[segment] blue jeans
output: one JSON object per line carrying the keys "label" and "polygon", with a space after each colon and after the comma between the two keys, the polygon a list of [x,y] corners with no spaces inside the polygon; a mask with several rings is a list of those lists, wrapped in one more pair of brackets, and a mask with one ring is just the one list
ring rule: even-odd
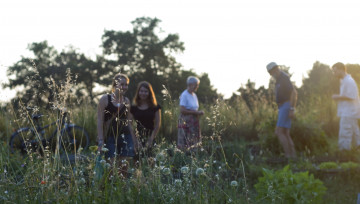
{"label": "blue jeans", "polygon": [[117,137],[117,141],[115,143],[116,138],[113,136],[108,137],[106,141],[106,146],[105,146],[109,151],[106,152],[105,155],[106,158],[111,158],[115,157],[115,151],[118,156],[127,157],[133,157],[135,156],[134,145],[132,137],[130,134],[125,134],[127,135],[122,134],[124,135],[120,135]]}
{"label": "blue jeans", "polygon": [[286,128],[290,129],[291,127],[291,119],[289,117],[289,113],[291,106],[290,102],[286,102],[279,106],[278,109],[278,116],[277,125],[275,126],[279,127]]}

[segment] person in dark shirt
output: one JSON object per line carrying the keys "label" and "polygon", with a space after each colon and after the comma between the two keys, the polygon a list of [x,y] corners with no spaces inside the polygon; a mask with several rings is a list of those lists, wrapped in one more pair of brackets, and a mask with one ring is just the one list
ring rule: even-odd
{"label": "person in dark shirt", "polygon": [[105,153],[106,158],[110,159],[110,164],[114,164],[119,171],[118,173],[125,177],[127,173],[128,161],[135,156],[135,154],[137,143],[131,123],[129,121],[130,118],[129,114],[130,102],[128,98],[124,96],[125,93],[128,89],[129,79],[125,74],[116,74],[113,80],[112,89],[112,94],[105,94],[100,98],[97,110],[98,151],[103,151],[104,143],[107,150]]}
{"label": "person in dark shirt", "polygon": [[146,156],[151,156],[151,150],[154,144],[156,136],[159,130],[161,121],[161,108],[158,104],[152,87],[149,82],[144,81],[139,83],[136,92],[136,94],[133,100],[133,104],[130,110],[132,117],[136,122],[136,131],[142,147],[142,152],[146,154]]}
{"label": "person in dark shirt", "polygon": [[276,102],[278,106],[278,118],[275,132],[284,150],[285,157],[290,158],[296,158],[296,153],[293,141],[290,136],[291,120],[295,115],[295,108],[297,100],[297,92],[292,84],[288,75],[279,69],[279,66],[274,62],[272,62],[267,65],[267,70],[270,75],[276,79],[275,90],[276,98]]}

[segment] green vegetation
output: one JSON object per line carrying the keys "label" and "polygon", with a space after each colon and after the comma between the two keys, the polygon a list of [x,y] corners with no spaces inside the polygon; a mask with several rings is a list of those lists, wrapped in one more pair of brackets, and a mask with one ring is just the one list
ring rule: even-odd
{"label": "green vegetation", "polygon": [[322,197],[325,193],[326,189],[322,182],[318,179],[315,179],[313,175],[309,176],[308,172],[292,173],[288,166],[286,166],[282,169],[277,171],[268,170],[263,168],[263,177],[259,177],[259,182],[255,185],[255,189],[256,189],[258,193],[257,200],[261,202],[274,203],[322,203]]}
{"label": "green vegetation", "polygon": [[[274,81],[270,79],[269,88],[262,87],[256,88],[255,83],[249,81],[238,89],[229,100],[225,100],[213,89],[207,74],[200,75],[201,84],[197,93],[202,111],[206,114],[201,118],[202,146],[195,152],[182,152],[176,148],[177,124],[179,110],[177,97],[185,88],[186,76],[197,74],[192,71],[184,70],[171,54],[185,49],[178,35],[170,34],[161,39],[158,32],[160,20],[148,18],[138,18],[133,23],[133,31],[105,31],[102,39],[103,55],[94,60],[88,58],[72,49],[59,52],[45,42],[33,43],[28,48],[34,55],[34,59],[23,58],[8,69],[8,74],[16,76],[5,86],[12,88],[24,86],[12,102],[3,106],[0,112],[0,170],[0,202],[11,203],[211,203],[354,203],[360,188],[359,166],[360,162],[359,149],[339,153],[337,146],[338,119],[336,115],[336,105],[331,99],[331,94],[338,92],[338,81],[333,78],[329,66],[316,62],[298,90],[299,96],[295,119],[292,124],[291,132],[298,155],[298,159],[289,161],[283,157],[283,151],[274,133],[277,113],[273,90]],[[131,99],[138,81],[147,80],[152,83],[159,103],[162,107],[162,124],[157,139],[153,157],[141,158],[139,166],[131,163],[125,179],[118,175],[112,165],[96,152],[96,146],[88,150],[78,151],[74,159],[68,160],[61,159],[57,150],[57,140],[53,141],[41,151],[33,151],[25,155],[10,153],[8,145],[11,134],[19,127],[34,127],[29,119],[32,114],[43,113],[42,124],[48,124],[57,118],[56,108],[67,108],[70,113],[71,122],[85,128],[90,135],[90,145],[96,145],[96,107],[97,97],[109,90],[113,74],[121,71],[129,74],[131,81],[127,95]],[[349,71],[360,83],[360,65],[348,65]],[[56,127],[45,131],[45,135],[50,135]],[[94,92],[96,86],[104,87],[102,91]],[[104,171],[100,180],[99,169]],[[284,71],[289,73],[289,68],[285,66]]]}

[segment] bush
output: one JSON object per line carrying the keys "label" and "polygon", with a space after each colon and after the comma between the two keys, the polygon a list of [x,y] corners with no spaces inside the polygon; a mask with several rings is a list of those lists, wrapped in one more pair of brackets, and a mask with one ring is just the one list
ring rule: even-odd
{"label": "bush", "polygon": [[293,173],[289,169],[288,165],[282,169],[277,171],[268,170],[263,168],[263,177],[259,177],[259,182],[255,184],[255,188],[258,194],[257,199],[261,203],[265,202],[278,203],[322,203],[322,196],[326,193],[326,188],[320,180],[315,178],[307,172]]}
{"label": "bush", "polygon": [[345,162],[340,164],[341,169],[347,170],[348,169],[354,169],[359,168],[360,165],[358,163],[350,162]]}
{"label": "bush", "polygon": [[[290,134],[294,142],[295,147],[296,151],[303,152],[312,155],[327,152],[329,148],[329,145],[325,133],[322,128],[322,124],[317,121],[316,114],[315,112],[306,112],[302,113],[300,106],[300,110],[297,114],[297,118],[292,121],[292,125]],[[271,115],[270,115],[264,119],[258,124],[257,128],[263,149],[266,149],[275,154],[279,154],[283,151],[281,146],[274,132],[275,132],[276,124],[277,120],[276,111]]]}
{"label": "bush", "polygon": [[323,170],[328,169],[336,169],[338,168],[338,164],[334,162],[324,162],[320,164],[319,167],[319,168]]}

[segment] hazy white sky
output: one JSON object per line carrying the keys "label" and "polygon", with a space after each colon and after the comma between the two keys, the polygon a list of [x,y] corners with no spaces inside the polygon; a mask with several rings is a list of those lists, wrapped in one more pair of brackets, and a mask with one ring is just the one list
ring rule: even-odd
{"label": "hazy white sky", "polygon": [[[100,0],[8,0],[0,2],[0,83],[5,83],[6,68],[19,60],[21,55],[28,56],[27,45],[33,42],[47,41],[59,51],[71,45],[90,57],[100,53],[101,37],[105,29],[126,31],[132,29],[131,21],[138,17],[156,17],[162,20],[161,27],[167,33],[178,33],[181,41],[185,43],[185,52],[177,57],[178,61],[183,64],[185,69],[193,69],[198,73],[207,72],[214,86],[221,93],[228,97],[249,79],[259,85],[267,85],[270,78],[265,69],[266,64],[272,61],[291,67],[290,71],[294,73],[292,78],[300,87],[302,78],[311,69],[314,62],[318,61],[330,65],[338,61],[346,63],[360,63],[359,53],[360,43],[360,1],[308,0],[295,1],[289,0],[220,0],[216,1],[210,0]],[[13,95],[4,90],[0,90],[0,100],[9,100]]]}

